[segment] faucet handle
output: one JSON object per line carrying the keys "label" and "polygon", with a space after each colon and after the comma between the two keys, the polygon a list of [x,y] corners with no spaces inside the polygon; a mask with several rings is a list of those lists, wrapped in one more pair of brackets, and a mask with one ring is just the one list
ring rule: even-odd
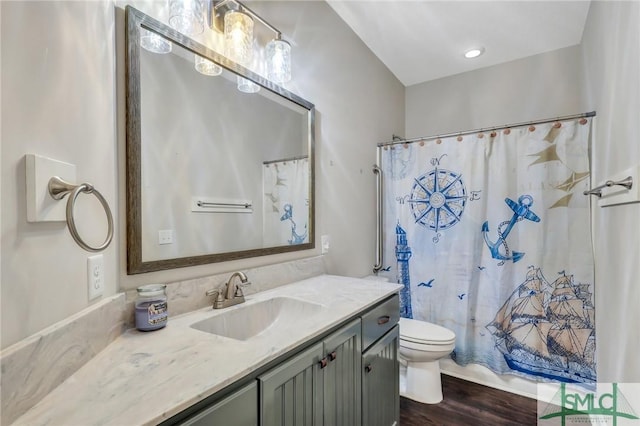
{"label": "faucet handle", "polygon": [[247,282],[241,282],[237,284],[236,289],[235,297],[244,296],[242,288],[243,288],[252,284],[251,283],[250,281],[245,281]]}
{"label": "faucet handle", "polygon": [[224,303],[224,296],[220,289],[214,289],[206,291],[206,296],[215,296],[215,299],[213,304],[215,309],[216,306],[222,306],[220,305]]}

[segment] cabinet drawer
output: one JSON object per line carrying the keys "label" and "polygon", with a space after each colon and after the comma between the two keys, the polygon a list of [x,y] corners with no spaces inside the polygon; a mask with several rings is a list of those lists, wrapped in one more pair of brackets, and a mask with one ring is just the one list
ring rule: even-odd
{"label": "cabinet drawer", "polygon": [[399,322],[399,296],[396,294],[389,299],[362,316],[362,328],[363,350],[365,350],[388,331],[394,327]]}
{"label": "cabinet drawer", "polygon": [[258,398],[257,382],[253,382],[243,388],[206,409],[181,424],[181,426],[207,426],[219,424],[224,425],[249,426],[254,426],[258,424],[258,412],[256,402]]}

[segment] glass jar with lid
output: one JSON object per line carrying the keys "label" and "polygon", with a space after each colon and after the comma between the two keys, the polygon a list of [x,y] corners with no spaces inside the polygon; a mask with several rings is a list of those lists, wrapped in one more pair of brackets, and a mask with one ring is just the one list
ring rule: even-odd
{"label": "glass jar with lid", "polygon": [[145,331],[150,331],[162,328],[167,324],[168,318],[166,289],[166,285],[162,284],[149,284],[137,288],[138,296],[135,303],[135,325],[138,330]]}

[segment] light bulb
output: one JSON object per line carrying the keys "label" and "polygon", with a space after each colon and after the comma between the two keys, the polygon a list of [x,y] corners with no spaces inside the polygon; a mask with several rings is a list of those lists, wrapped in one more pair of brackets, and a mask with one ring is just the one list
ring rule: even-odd
{"label": "light bulb", "polygon": [[251,60],[253,52],[253,19],[245,13],[230,10],[225,14],[224,19],[225,51],[226,56],[237,63],[244,65],[248,64]]}
{"label": "light bulb", "polygon": [[466,58],[470,59],[475,58],[483,54],[484,52],[484,48],[475,48],[469,50],[464,53],[465,58]]}

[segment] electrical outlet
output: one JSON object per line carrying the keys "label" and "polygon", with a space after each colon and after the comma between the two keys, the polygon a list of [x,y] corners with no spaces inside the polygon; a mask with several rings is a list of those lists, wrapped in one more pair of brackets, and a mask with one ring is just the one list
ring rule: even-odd
{"label": "electrical outlet", "polygon": [[102,295],[104,291],[105,282],[104,275],[104,263],[103,254],[87,257],[87,272],[88,294],[89,300],[92,300]]}
{"label": "electrical outlet", "polygon": [[329,235],[322,235],[321,238],[321,254],[327,254],[329,251],[330,243],[330,239]]}
{"label": "electrical outlet", "polygon": [[158,233],[158,244],[161,245],[172,244],[173,242],[173,232],[170,228],[169,230],[159,230]]}

